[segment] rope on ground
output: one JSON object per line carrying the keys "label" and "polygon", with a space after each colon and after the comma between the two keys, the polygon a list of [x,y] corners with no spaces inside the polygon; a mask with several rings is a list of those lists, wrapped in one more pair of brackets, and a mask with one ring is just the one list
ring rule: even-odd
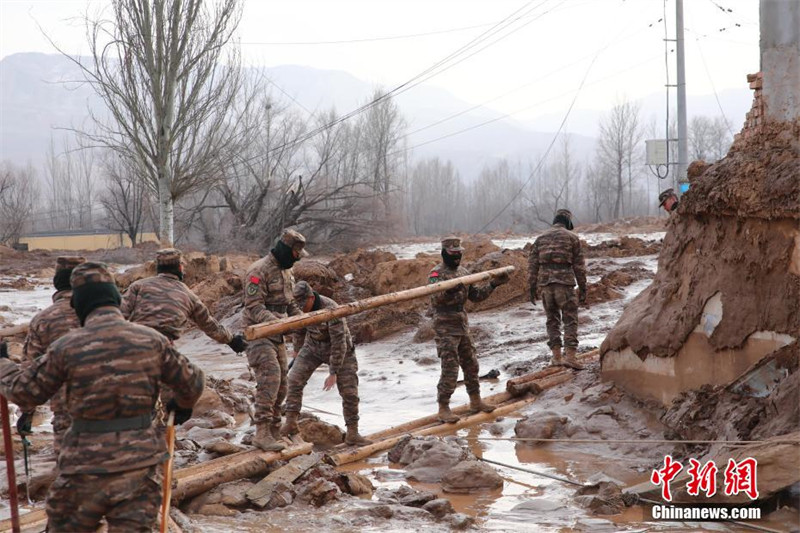
{"label": "rope on ground", "polygon": [[745,440],[739,441],[717,440],[691,440],[641,439],[582,439],[560,438],[491,437],[475,437],[467,436],[465,437],[459,437],[466,440],[487,441],[506,441],[529,442],[563,443],[580,444],[690,444],[723,444],[731,446],[735,446],[755,444],[789,444],[800,445],[800,440]]}
{"label": "rope on ground", "polygon": [[303,409],[307,409],[311,411],[318,412],[338,417],[343,418],[343,414],[335,413],[317,408],[312,407],[306,404],[303,404]]}
{"label": "rope on ground", "polygon": [[[478,457],[479,460],[507,468],[524,472],[539,476],[545,477],[580,487],[584,487],[585,485],[567,478],[504,463],[480,457]],[[731,519],[720,520],[720,521],[751,529],[768,533],[779,533],[781,531]],[[638,500],[651,505],[664,505],[664,502],[657,501],[639,497]],[[788,441],[794,444],[795,441]]]}

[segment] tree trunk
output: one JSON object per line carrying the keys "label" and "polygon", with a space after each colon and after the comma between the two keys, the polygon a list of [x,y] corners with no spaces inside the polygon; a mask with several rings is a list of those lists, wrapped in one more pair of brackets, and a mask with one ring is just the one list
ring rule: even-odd
{"label": "tree trunk", "polygon": [[159,215],[160,219],[159,230],[159,236],[162,246],[169,247],[173,246],[174,242],[174,204],[169,186],[170,179],[162,175],[159,180]]}

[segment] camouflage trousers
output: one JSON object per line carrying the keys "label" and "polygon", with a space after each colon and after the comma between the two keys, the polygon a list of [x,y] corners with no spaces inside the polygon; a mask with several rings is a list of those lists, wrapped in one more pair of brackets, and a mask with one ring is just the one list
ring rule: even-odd
{"label": "camouflage trousers", "polygon": [[280,343],[267,339],[261,339],[250,343],[247,349],[248,362],[256,377],[255,414],[254,419],[255,423],[262,423],[279,424],[281,420],[281,406],[287,395],[287,374],[288,368],[286,347],[284,343]]}
{"label": "camouflage trousers", "polygon": [[480,386],[478,378],[479,366],[470,334],[466,333],[452,333],[436,334],[435,340],[441,365],[441,374],[437,389],[439,402],[449,402],[450,398],[455,390],[458,378],[459,367],[463,370],[466,389],[469,394],[475,394],[480,392]]}
{"label": "camouflage trousers", "polygon": [[157,473],[157,466],[119,473],[107,474],[87,474],[59,475],[49,488],[46,504],[48,520],[47,531],[51,533],[70,532],[97,532],[102,517],[106,518],[109,533],[119,531],[130,532],[151,532],[156,522],[161,499],[160,477]]}
{"label": "camouflage trousers", "polygon": [[578,305],[576,293],[573,287],[562,284],[550,284],[540,288],[540,293],[547,319],[546,326],[549,339],[547,345],[551,347],[562,346],[561,335],[561,326],[562,320],[564,327],[564,341],[563,346],[570,347],[578,347],[577,333],[578,327]]}
{"label": "camouflage trousers", "polygon": [[[301,408],[304,388],[315,370],[322,364],[328,364],[328,356],[326,347],[307,340],[297,356],[288,377],[288,391],[286,413],[292,412],[299,413]],[[342,400],[343,414],[347,426],[358,424],[359,419],[358,370],[358,364],[354,349],[350,349],[345,356],[341,366],[338,370],[336,384]]]}

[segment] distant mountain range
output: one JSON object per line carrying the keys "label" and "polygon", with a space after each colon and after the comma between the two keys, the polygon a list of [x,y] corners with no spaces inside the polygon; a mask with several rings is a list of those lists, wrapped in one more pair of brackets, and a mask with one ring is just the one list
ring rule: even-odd
{"label": "distant mountain range", "polygon": [[[427,85],[421,85],[398,96],[397,102],[407,121],[409,133],[458,113],[463,113],[441,125],[408,135],[407,141],[415,157],[438,156],[452,161],[465,179],[470,180],[477,176],[483,166],[503,158],[522,161],[535,160],[546,150],[564,115],[560,113],[547,114],[533,121],[523,122],[504,116],[499,112],[464,102],[445,90]],[[0,59],[0,158],[22,163],[30,161],[36,164],[43,162],[51,134],[60,135],[56,128],[82,125],[87,119],[87,105],[99,110],[102,104],[88,85],[73,82],[83,79],[78,68],[63,56],[37,53],[19,53]],[[341,113],[352,110],[364,102],[374,90],[374,86],[345,72],[289,65],[265,69],[273,82],[311,112],[323,111],[333,106]],[[572,146],[579,161],[592,157],[598,120],[606,110],[588,110],[574,109],[567,127],[572,136]],[[721,104],[734,131],[738,131],[751,102],[751,92],[745,88],[739,90],[726,90],[719,94]],[[692,114],[719,115],[719,108],[713,95],[688,98]],[[642,100],[642,118],[646,121],[657,114],[663,123],[664,93],[650,95]],[[448,137],[444,136],[468,128],[473,129]],[[274,93],[277,98],[283,97],[277,89]]]}

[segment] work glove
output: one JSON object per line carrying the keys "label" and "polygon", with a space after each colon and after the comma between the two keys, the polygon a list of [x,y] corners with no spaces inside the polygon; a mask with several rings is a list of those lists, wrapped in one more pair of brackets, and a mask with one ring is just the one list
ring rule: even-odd
{"label": "work glove", "polygon": [[9,355],[6,341],[2,341],[1,343],[0,341],[0,359],[9,359]]}
{"label": "work glove", "polygon": [[173,412],[175,413],[174,420],[175,424],[179,425],[184,423],[189,420],[192,416],[193,408],[181,408],[174,399],[170,399],[166,406],[167,413]]}
{"label": "work glove", "polygon": [[537,291],[536,287],[531,287],[529,290],[529,294],[530,302],[534,305],[536,304],[537,298]]}
{"label": "work glove", "polygon": [[586,302],[587,295],[587,291],[586,287],[580,287],[579,290],[579,294],[578,298],[579,304],[584,305]]}
{"label": "work glove", "polygon": [[242,354],[247,348],[248,344],[245,339],[241,333],[233,336],[232,340],[227,344],[231,349],[238,354]]}
{"label": "work glove", "polygon": [[494,288],[505,284],[510,281],[510,277],[507,273],[503,273],[494,277],[490,282],[490,285]]}
{"label": "work glove", "polygon": [[16,424],[16,428],[19,434],[24,437],[24,436],[32,433],[32,424],[34,412],[23,412],[19,419],[17,420]]}

